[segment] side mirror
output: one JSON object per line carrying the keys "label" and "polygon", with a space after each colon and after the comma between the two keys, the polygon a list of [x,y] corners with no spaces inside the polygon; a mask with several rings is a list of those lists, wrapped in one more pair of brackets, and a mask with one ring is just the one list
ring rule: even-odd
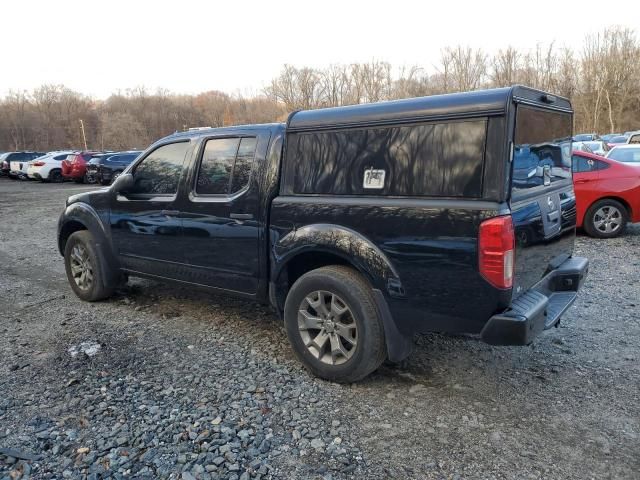
{"label": "side mirror", "polygon": [[132,174],[126,173],[127,174],[122,174],[118,176],[111,186],[111,190],[116,193],[128,193],[133,189],[134,185],[134,179]]}

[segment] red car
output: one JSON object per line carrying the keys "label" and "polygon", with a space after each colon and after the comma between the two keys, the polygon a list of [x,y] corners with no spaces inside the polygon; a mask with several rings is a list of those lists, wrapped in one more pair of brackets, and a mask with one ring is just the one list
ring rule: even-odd
{"label": "red car", "polygon": [[92,157],[94,155],[100,152],[88,152],[84,151],[82,152],[78,152],[68,155],[66,159],[62,161],[62,175],[64,179],[74,180],[78,183],[84,183],[86,172],[86,166],[88,162]]}
{"label": "red car", "polygon": [[574,187],[577,201],[577,226],[582,227],[591,236],[599,238],[611,238],[623,233],[627,223],[640,222],[640,166],[627,164],[582,151],[573,151],[572,158]]}

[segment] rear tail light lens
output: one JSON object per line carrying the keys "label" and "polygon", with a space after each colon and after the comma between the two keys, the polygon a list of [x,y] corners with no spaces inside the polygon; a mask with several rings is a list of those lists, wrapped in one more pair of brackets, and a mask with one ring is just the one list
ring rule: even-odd
{"label": "rear tail light lens", "polygon": [[31,165],[34,166],[38,166],[38,167],[46,165],[44,161],[35,161],[37,162],[32,162]]}
{"label": "rear tail light lens", "polygon": [[487,220],[481,223],[479,231],[479,238],[478,242],[479,252],[479,270],[482,276],[492,285],[497,288],[504,289],[508,289],[513,286],[514,266],[514,246],[515,242],[514,231],[511,216],[499,216]]}

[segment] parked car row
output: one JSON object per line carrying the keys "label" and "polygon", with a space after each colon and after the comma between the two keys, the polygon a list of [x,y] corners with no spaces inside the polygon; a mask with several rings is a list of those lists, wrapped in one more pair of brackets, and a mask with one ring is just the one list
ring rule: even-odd
{"label": "parked car row", "polygon": [[74,181],[78,183],[99,183],[103,185],[109,185],[141,152],[135,150],[120,152],[78,151],[68,150],[61,150],[46,153],[26,151],[0,153],[0,175],[23,180],[29,179],[55,183],[67,180]]}
{"label": "parked car row", "polygon": [[624,144],[640,144],[640,130],[635,131],[629,131],[622,133],[612,133],[603,135],[599,135],[596,133],[589,133],[577,134],[573,136],[573,142],[577,142],[581,143],[586,142],[601,142],[608,146],[608,150],[616,146]]}

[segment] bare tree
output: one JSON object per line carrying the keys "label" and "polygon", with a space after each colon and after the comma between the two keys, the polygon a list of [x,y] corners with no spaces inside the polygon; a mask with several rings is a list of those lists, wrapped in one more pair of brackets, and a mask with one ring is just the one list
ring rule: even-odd
{"label": "bare tree", "polygon": [[0,102],[0,149],[37,149],[82,148],[79,120],[83,120],[90,148],[113,149],[143,147],[160,137],[193,126],[223,126],[242,123],[259,123],[285,120],[289,111],[352,104],[509,85],[520,83],[568,97],[575,108],[575,130],[620,131],[640,128],[640,44],[634,30],[626,28],[612,28],[587,36],[580,52],[555,47],[553,43],[536,45],[530,50],[518,50],[510,45],[491,56],[479,49],[460,46],[443,49],[436,65],[403,67],[395,70],[389,63],[375,60],[347,65],[333,64],[323,69],[286,65],[261,94],[229,94],[214,90],[195,95],[177,95],[163,88],[152,92],[143,86],[116,92],[104,101],[97,101],[60,85],[43,85],[31,92],[12,90]]}

